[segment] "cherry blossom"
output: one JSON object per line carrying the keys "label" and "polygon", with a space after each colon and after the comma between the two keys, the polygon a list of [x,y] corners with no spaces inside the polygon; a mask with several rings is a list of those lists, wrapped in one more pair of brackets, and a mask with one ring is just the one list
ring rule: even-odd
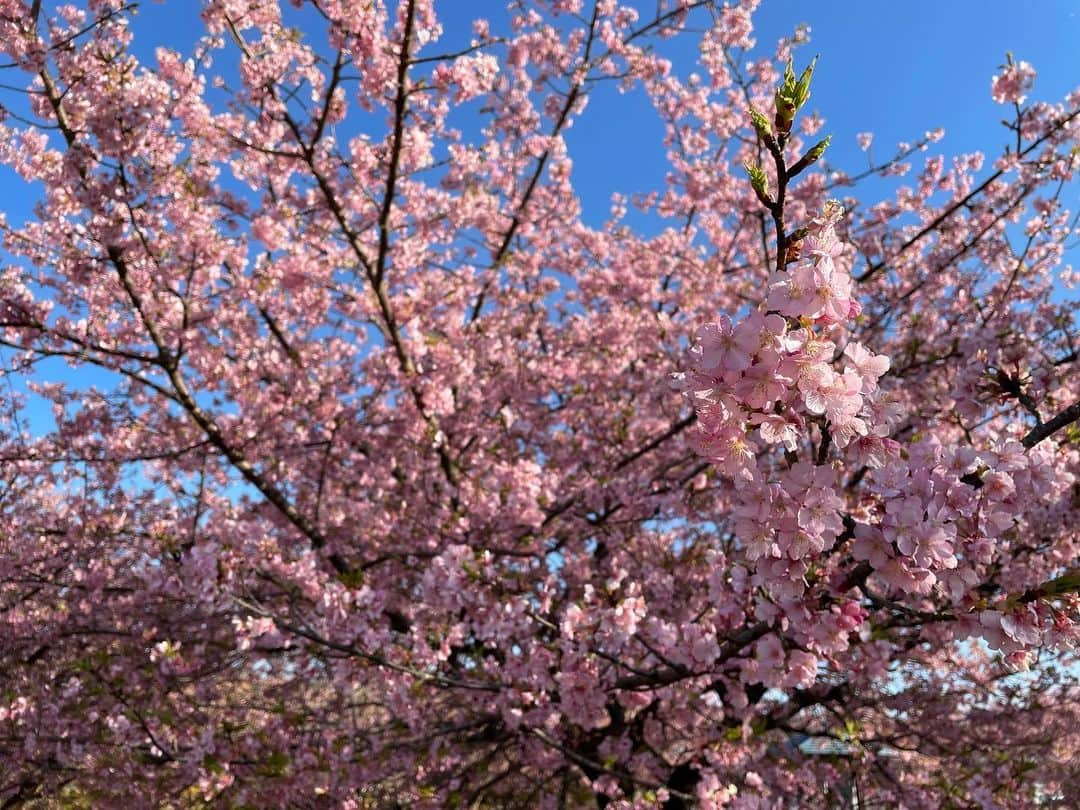
{"label": "cherry blossom", "polygon": [[[813,96],[805,26],[759,47],[755,1],[621,5],[613,0],[522,0],[456,39],[443,23],[461,8],[432,0],[369,3],[208,0],[199,5],[199,41],[185,45],[150,29],[120,0],[59,4],[0,1],[0,158],[13,196],[36,206],[0,217],[0,804],[73,806],[766,808],[827,805],[855,778],[866,806],[1019,808],[1079,795],[1076,668],[1080,593],[1077,310],[1070,292],[1080,94],[1028,104],[1035,69],[1012,58],[992,81],[992,98],[1011,105],[1001,154],[948,154],[942,132],[920,123],[892,155],[875,161],[868,132],[855,136],[869,165],[850,172],[828,152],[828,104]],[[568,133],[601,98],[626,109],[604,138],[649,108],[659,119],[664,180],[642,189],[630,173],[598,219],[579,191],[583,157]],[[694,66],[668,57],[670,37],[698,40]],[[816,757],[807,741],[844,753]]]}

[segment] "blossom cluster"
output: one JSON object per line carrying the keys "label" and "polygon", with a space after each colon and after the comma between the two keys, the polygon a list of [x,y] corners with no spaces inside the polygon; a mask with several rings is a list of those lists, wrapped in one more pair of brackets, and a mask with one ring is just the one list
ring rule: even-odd
{"label": "blossom cluster", "polygon": [[[1068,612],[1045,603],[986,602],[975,589],[986,580],[987,566],[1026,529],[1024,516],[1033,503],[1065,497],[1075,477],[1055,467],[1052,450],[1028,451],[1017,439],[1004,437],[994,447],[979,451],[967,446],[946,447],[934,434],[902,447],[894,435],[903,417],[902,406],[879,386],[891,363],[848,336],[847,327],[860,315],[836,227],[844,212],[837,202],[828,202],[797,247],[799,259],[771,277],[767,300],[736,323],[726,316],[699,329],[686,372],[676,376],[676,384],[692,401],[697,419],[696,451],[737,483],[731,496],[730,522],[743,559],[753,567],[758,581],[773,594],[800,597],[806,590],[805,574],[812,563],[833,551],[839,538],[852,541],[847,553],[868,566],[874,586],[883,589],[881,598],[915,599],[936,596],[961,612],[963,625],[1021,664],[1033,646],[1073,641]],[[866,482],[857,498],[847,491],[841,470],[862,469]]]}
{"label": "blossom cluster", "polygon": [[762,480],[757,458],[763,448],[780,445],[793,454],[814,423],[838,449],[852,447],[855,457],[876,468],[899,449],[888,437],[897,413],[879,387],[878,381],[889,369],[889,358],[873,353],[857,341],[845,341],[841,326],[859,315],[859,306],[852,296],[851,277],[843,263],[843,247],[835,231],[844,209],[837,202],[829,202],[798,245],[799,259],[771,278],[766,302],[735,324],[727,315],[699,329],[687,372],[677,375],[676,385],[690,395],[699,423],[696,441],[698,451],[728,474],[750,481]]}
{"label": "blossom cluster", "polygon": [[1032,88],[1036,72],[1032,65],[1023,60],[1014,62],[1010,60],[1009,64],[1005,66],[1001,73],[994,76],[991,83],[991,94],[994,101],[1001,104],[1023,104],[1027,99],[1026,93]]}

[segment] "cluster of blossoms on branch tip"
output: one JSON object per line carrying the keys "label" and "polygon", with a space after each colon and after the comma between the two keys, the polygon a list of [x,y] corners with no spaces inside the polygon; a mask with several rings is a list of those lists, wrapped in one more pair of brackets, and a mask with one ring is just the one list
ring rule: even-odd
{"label": "cluster of blossoms on branch tip", "polygon": [[[1028,450],[1016,439],[1003,438],[996,448],[977,452],[968,447],[947,448],[932,434],[904,447],[893,435],[904,418],[902,406],[878,385],[891,363],[853,339],[850,329],[860,312],[836,226],[845,213],[837,201],[828,201],[795,247],[798,259],[771,277],[767,298],[736,323],[726,316],[700,328],[687,357],[688,370],[674,375],[673,384],[690,400],[697,418],[694,441],[697,452],[738,483],[732,495],[733,530],[744,556],[766,588],[796,599],[805,593],[807,563],[834,552],[840,537],[852,543],[844,552],[870,565],[869,571],[893,594],[929,596],[937,590],[956,606],[957,621],[1007,655],[1009,663],[1024,669],[1031,663],[1033,647],[1076,644],[1077,599],[1071,596],[1061,605],[1004,598],[994,605],[978,598],[973,590],[980,582],[979,567],[994,558],[994,547],[1015,533],[1030,503],[1067,497],[1076,477],[1055,468],[1051,449]],[[864,496],[853,503],[843,474],[861,469],[867,480]],[[815,458],[799,460],[798,450],[808,444]],[[830,459],[831,446],[840,454]]]}
{"label": "cluster of blossoms on branch tip", "polygon": [[1034,67],[1029,63],[1023,60],[1015,61],[1010,56],[1008,63],[1003,69],[1001,73],[994,76],[991,83],[991,94],[994,101],[1000,104],[1024,104],[1027,98],[1027,94],[1032,88],[1036,74]]}
{"label": "cluster of blossoms on branch tip", "polygon": [[815,422],[840,450],[852,446],[853,459],[877,468],[899,447],[887,437],[901,415],[877,384],[889,367],[889,358],[872,353],[842,328],[861,311],[852,296],[851,279],[835,229],[844,212],[839,203],[830,200],[796,245],[800,258],[772,276],[766,300],[736,324],[726,316],[698,330],[696,343],[689,353],[689,370],[675,375],[674,384],[688,393],[698,417],[697,444],[700,453],[728,473],[752,480],[760,478],[755,463],[758,448],[750,432],[767,445],[782,445],[791,453]]}

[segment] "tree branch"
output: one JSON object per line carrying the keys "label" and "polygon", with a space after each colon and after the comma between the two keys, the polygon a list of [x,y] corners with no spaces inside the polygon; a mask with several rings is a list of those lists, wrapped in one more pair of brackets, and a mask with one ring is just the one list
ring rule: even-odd
{"label": "tree branch", "polygon": [[1075,422],[1080,420],[1080,399],[1049,420],[1032,428],[1022,439],[1022,444],[1029,449],[1033,447],[1059,430]]}

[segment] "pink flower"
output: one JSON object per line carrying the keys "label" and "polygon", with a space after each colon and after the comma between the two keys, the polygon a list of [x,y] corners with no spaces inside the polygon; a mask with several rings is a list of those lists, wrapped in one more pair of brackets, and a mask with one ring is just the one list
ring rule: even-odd
{"label": "pink flower", "polygon": [[994,500],[1004,500],[1010,497],[1016,490],[1015,484],[1013,478],[1006,472],[1000,471],[997,471],[986,474],[983,478],[983,492],[985,496]]}
{"label": "pink flower", "polygon": [[996,75],[992,78],[991,91],[992,99],[999,104],[1023,104],[1026,99],[1026,92],[1030,90],[1033,85],[1036,70],[1024,60],[1006,65],[1001,74]]}
{"label": "pink flower", "polygon": [[843,523],[838,510],[843,507],[843,501],[835,495],[831,488],[810,489],[798,511],[798,526],[814,537],[828,537],[835,538],[843,529]]}
{"label": "pink flower", "polygon": [[612,622],[618,632],[627,638],[634,635],[640,623],[646,615],[646,607],[644,599],[639,596],[627,597],[617,605],[613,613]]}
{"label": "pink flower", "polygon": [[721,41],[726,45],[744,48],[752,47],[754,40],[749,37],[753,30],[753,26],[750,15],[747,9],[739,7],[726,8],[721,15],[719,29]]}
{"label": "pink flower", "polygon": [[744,320],[735,327],[735,335],[741,345],[754,346],[754,352],[766,351],[779,352],[783,351],[785,343],[784,337],[787,331],[787,325],[783,317],[775,313],[764,314],[759,310],[754,310]]}
{"label": "pink flower", "polygon": [[850,444],[849,452],[856,463],[874,469],[882,467],[887,463],[889,458],[899,456],[899,445],[894,441],[872,434],[856,438]]}
{"label": "pink flower", "polygon": [[736,522],[734,529],[736,534],[744,545],[746,558],[751,561],[756,561],[763,557],[778,558],[782,557],[782,551],[776,540],[775,530],[765,522],[759,521],[741,520]]}
{"label": "pink flower", "polygon": [[771,309],[789,317],[815,317],[821,302],[816,295],[816,285],[813,266],[804,262],[790,268],[788,272],[775,274],[771,282],[767,305]]}
{"label": "pink flower", "polygon": [[1029,646],[1036,645],[1040,641],[1041,635],[1038,616],[1033,607],[1029,605],[1013,614],[1002,614],[1000,622],[1001,628],[1007,636],[1023,645]]}
{"label": "pink flower", "polygon": [[572,656],[564,660],[564,670],[556,675],[559,686],[559,696],[562,707],[569,720],[586,729],[599,727],[608,721],[605,694],[598,681],[595,663]]}
{"label": "pink flower", "polygon": [[820,239],[806,237],[808,258],[817,259],[816,263],[804,260],[792,266],[787,272],[774,274],[770,287],[767,306],[788,317],[802,317],[821,320],[826,323],[840,323],[848,319],[852,309],[852,292],[850,275],[835,266],[834,259],[841,248],[830,235]]}
{"label": "pink flower", "polygon": [[813,275],[815,294],[814,300],[821,303],[810,317],[815,317],[827,323],[840,323],[847,320],[851,311],[851,279],[849,275],[833,267],[831,261],[823,262],[816,267]]}
{"label": "pink flower", "polygon": [[796,425],[783,416],[775,414],[751,414],[750,422],[759,426],[759,433],[763,441],[769,444],[783,443],[787,450],[796,451],[799,433]]}
{"label": "pink flower", "polygon": [[760,345],[758,336],[746,330],[734,330],[730,318],[722,315],[716,323],[703,326],[698,330],[697,337],[700,354],[700,368],[705,371],[736,372],[743,371],[751,365],[753,355]]}
{"label": "pink flower", "polygon": [[798,650],[790,652],[788,659],[786,676],[783,685],[790,688],[797,687],[808,687],[815,681],[817,674],[817,659],[814,655]]}
{"label": "pink flower", "polygon": [[756,410],[763,410],[785,394],[789,381],[777,374],[778,357],[771,350],[763,359],[744,372],[741,380],[736,387],[736,393],[747,407]]}
{"label": "pink flower", "polygon": [[705,668],[711,666],[719,654],[719,646],[714,632],[704,628],[700,625],[692,625],[686,628],[685,634],[688,645],[691,660],[696,668]]}
{"label": "pink flower", "polygon": [[753,460],[754,453],[747,441],[746,431],[738,424],[725,423],[712,431],[699,430],[694,437],[693,441],[699,454],[719,465],[725,472],[732,475],[741,472],[746,465]]}
{"label": "pink flower", "polygon": [[863,380],[863,393],[870,393],[877,389],[877,380],[887,372],[890,366],[890,360],[887,356],[874,354],[869,351],[860,343],[853,341],[845,347],[844,356],[848,358],[850,366]]}
{"label": "pink flower", "polygon": [[799,387],[803,390],[805,407],[813,414],[824,414],[831,422],[841,424],[855,417],[862,405],[861,391],[862,387],[862,379],[851,371],[840,374],[828,370],[816,386],[812,383]]}
{"label": "pink flower", "polygon": [[755,645],[755,656],[761,669],[777,669],[783,666],[784,658],[784,653],[779,639],[776,634],[771,633],[761,638]]}

